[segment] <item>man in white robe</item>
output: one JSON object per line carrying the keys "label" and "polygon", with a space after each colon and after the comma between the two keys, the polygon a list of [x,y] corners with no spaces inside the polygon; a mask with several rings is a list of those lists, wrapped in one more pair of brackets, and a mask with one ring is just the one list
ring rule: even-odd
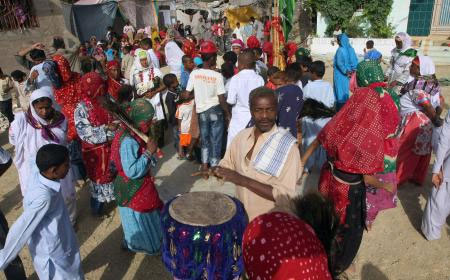
{"label": "man in white robe", "polygon": [[430,195],[427,202],[422,220],[422,231],[427,240],[435,240],[440,239],[442,227],[446,222],[447,217],[450,215],[450,113],[448,113],[445,120],[440,134],[437,151],[436,152],[436,159],[432,171],[432,182],[433,184]]}
{"label": "man in white robe", "polygon": [[251,115],[249,105],[249,95],[252,90],[259,87],[264,86],[264,81],[262,77],[255,72],[255,61],[253,52],[250,50],[246,50],[238,56],[238,63],[239,73],[232,77],[229,83],[227,101],[232,107],[232,115],[228,130],[227,147],[229,147],[234,137],[241,131],[245,129],[251,118]]}

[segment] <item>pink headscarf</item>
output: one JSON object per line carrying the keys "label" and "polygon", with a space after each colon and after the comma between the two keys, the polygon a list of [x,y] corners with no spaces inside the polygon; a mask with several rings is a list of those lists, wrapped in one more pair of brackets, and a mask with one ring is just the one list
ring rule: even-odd
{"label": "pink headscarf", "polygon": [[232,41],[232,45],[231,45],[232,47],[237,46],[241,47],[241,49],[244,49],[245,47],[245,45],[242,40],[238,39],[236,39]]}

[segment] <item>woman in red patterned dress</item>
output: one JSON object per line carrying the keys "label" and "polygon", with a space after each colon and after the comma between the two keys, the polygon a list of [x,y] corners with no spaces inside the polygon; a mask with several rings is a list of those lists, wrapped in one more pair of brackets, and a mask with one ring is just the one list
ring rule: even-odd
{"label": "woman in red patterned dress", "polygon": [[82,142],[82,157],[87,170],[87,175],[90,180],[89,184],[91,192],[91,206],[93,215],[102,215],[104,203],[114,200],[113,187],[113,178],[110,171],[110,142],[113,138],[118,125],[113,123],[113,117],[102,107],[101,100],[106,94],[106,86],[104,81],[98,73],[94,72],[90,72],[81,78],[81,89],[83,93],[83,97],[76,107],[74,115],[75,125],[78,135]]}

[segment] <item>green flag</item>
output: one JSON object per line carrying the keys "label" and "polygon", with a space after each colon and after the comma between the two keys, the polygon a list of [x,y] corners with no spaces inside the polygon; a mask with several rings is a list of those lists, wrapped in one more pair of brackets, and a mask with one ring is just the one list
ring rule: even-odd
{"label": "green flag", "polygon": [[282,22],[284,36],[286,41],[288,40],[288,36],[293,26],[293,22],[294,12],[296,4],[296,0],[279,0],[279,12]]}

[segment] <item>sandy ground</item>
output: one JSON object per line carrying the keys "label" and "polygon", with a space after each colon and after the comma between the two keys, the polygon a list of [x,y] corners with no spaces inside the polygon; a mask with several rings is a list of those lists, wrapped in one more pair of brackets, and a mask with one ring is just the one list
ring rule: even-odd
{"label": "sandy ground", "polygon": [[[405,279],[428,280],[439,280],[450,279],[450,217],[442,231],[441,240],[429,242],[424,239],[420,232],[420,225],[424,207],[430,188],[428,183],[423,187],[405,185],[399,191],[399,200],[397,208],[380,213],[371,231],[365,234],[357,259],[357,272],[352,279],[395,280]],[[77,190],[79,215],[77,234],[81,248],[82,264],[87,280],[132,279],[140,280],[142,279],[159,280],[172,279],[159,258],[125,252],[120,249],[122,233],[118,211],[113,204],[110,205],[108,217],[101,219],[90,216],[88,188],[80,186]],[[230,183],[222,184],[215,179],[206,180],[189,177],[191,173],[197,170],[198,166],[186,161],[177,161],[173,145],[169,144],[164,148],[165,156],[158,164],[154,171],[156,182],[161,198],[165,201],[177,194],[189,191],[214,190],[234,195],[235,189]],[[16,169],[12,166],[0,180],[0,208],[5,214],[9,223],[12,224],[22,212],[21,196]],[[20,254],[29,279],[37,279],[28,250],[24,249]],[[304,179],[306,188],[315,188],[317,184],[317,172]],[[450,67],[438,67],[437,72],[439,77],[450,77]],[[12,147],[7,142],[7,135],[0,135],[0,145],[13,153]],[[450,102],[450,87],[445,87],[444,92],[446,100]],[[328,67],[326,79],[332,81],[332,69]],[[427,182],[431,182],[429,173]],[[0,279],[4,279],[3,273]]]}

